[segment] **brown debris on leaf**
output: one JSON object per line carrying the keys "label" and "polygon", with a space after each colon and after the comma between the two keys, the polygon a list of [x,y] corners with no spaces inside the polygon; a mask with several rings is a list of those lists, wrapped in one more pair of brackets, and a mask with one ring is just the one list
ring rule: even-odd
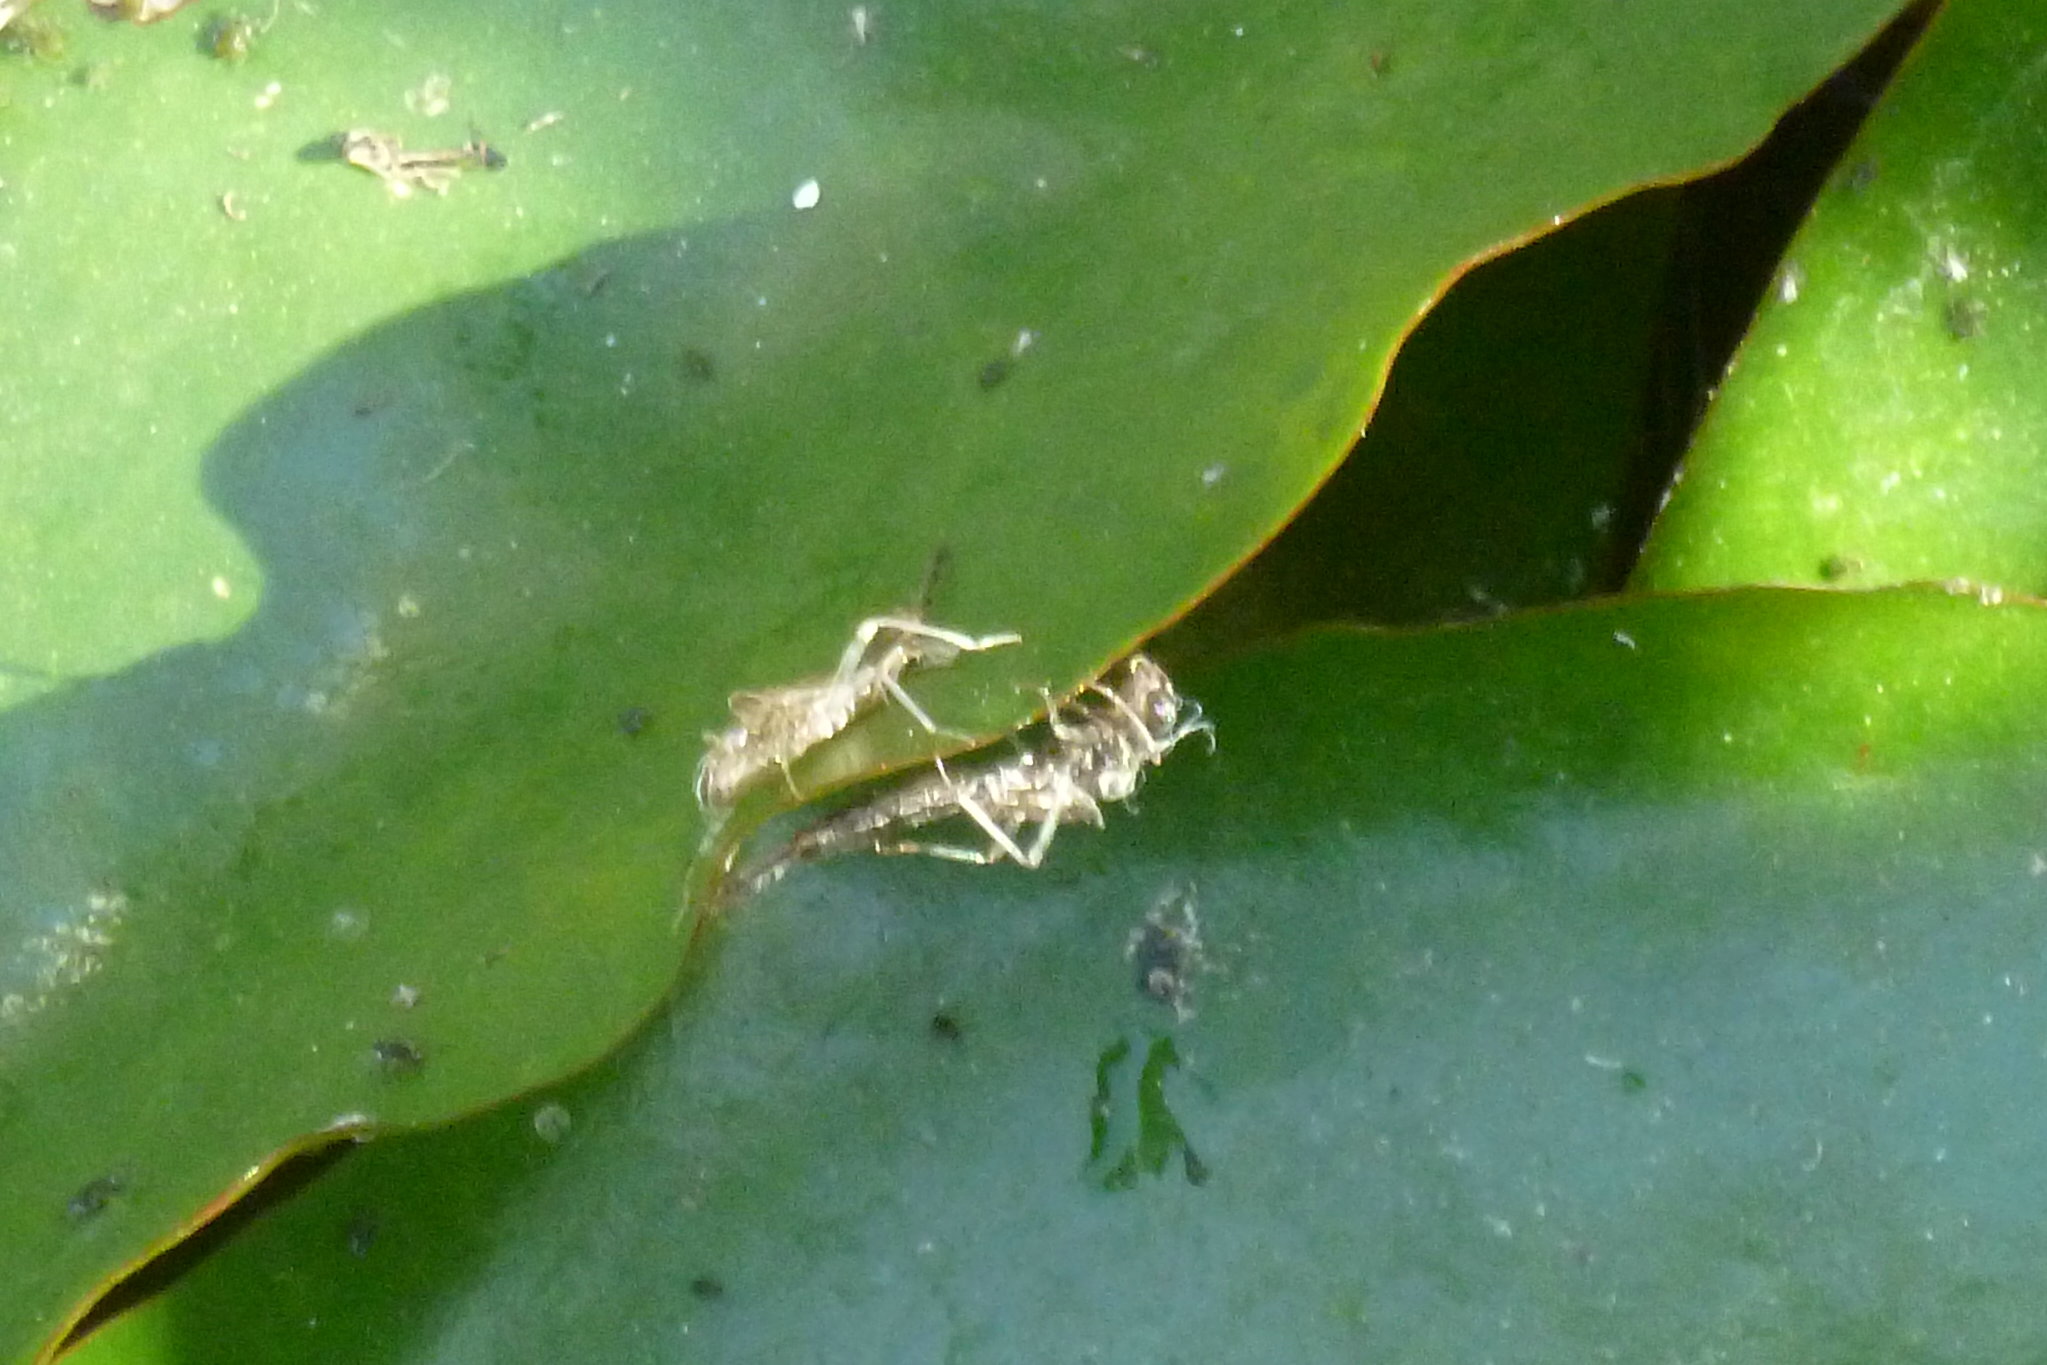
{"label": "brown debris on leaf", "polygon": [[398,136],[354,128],[316,145],[323,157],[332,156],[380,178],[394,197],[407,197],[417,188],[444,195],[465,168],[502,169],[507,161],[502,153],[476,135],[460,147],[425,151],[406,151]]}

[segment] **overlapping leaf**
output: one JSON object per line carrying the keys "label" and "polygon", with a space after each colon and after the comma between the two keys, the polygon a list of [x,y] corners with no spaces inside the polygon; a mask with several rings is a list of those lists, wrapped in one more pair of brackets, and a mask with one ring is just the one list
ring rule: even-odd
{"label": "overlapping leaf", "polygon": [[1640,587],[1663,589],[1768,582],[1853,586],[1962,577],[2036,595],[2047,588],[2047,509],[2040,472],[2047,449],[2047,413],[2036,378],[2047,355],[2047,291],[2036,263],[2047,242],[2047,99],[2036,58],[2047,35],[2047,8],[2031,4],[1946,6],[1877,108],[1786,254],[1775,285],[1699,437],[1635,576]]}
{"label": "overlapping leaf", "polygon": [[[1935,1339],[1952,1358],[2023,1358],[2043,1341],[2031,1271],[2043,1204],[2037,1104],[2045,733],[2026,684],[2047,668],[2047,615],[1963,597],[1754,592],[1583,609],[1419,636],[1326,635],[1191,679],[1219,723],[1218,754],[1182,753],[1105,833],[1070,835],[1044,873],[874,860],[805,870],[722,928],[672,1011],[620,1057],[575,1084],[446,1130],[373,1144],[78,1355],[79,1365],[194,1361],[515,1362],[594,1354],[609,1360],[1142,1358],[1657,1359],[1717,1351],[1732,1358],[1869,1359]],[[1176,973],[1187,1018],[1140,987],[1140,965]],[[1162,954],[1152,919],[1199,937]]]}
{"label": "overlapping leaf", "polygon": [[[946,621],[1026,638],[928,685],[930,707],[962,730],[1000,731],[1174,613],[1270,533],[1339,457],[1407,320],[1461,261],[1627,186],[1734,154],[1877,23],[1884,5],[1728,6],[1685,27],[1589,5],[1279,9],[888,6],[856,28],[838,5],[484,6],[417,12],[283,8],[240,66],[201,56],[197,14],[142,30],[77,22],[58,66],[12,66],[0,129],[7,319],[4,712],[0,717],[0,1248],[0,1352],[53,1332],[80,1292],[162,1240],[287,1143],[322,1126],[437,1119],[555,1077],[601,1053],[656,1004],[675,967],[680,867],[700,835],[685,777],[727,691],[822,669],[858,617],[911,600],[934,557],[951,562],[930,605]],[[490,140],[510,165],[401,198],[330,158],[335,133],[395,132],[414,150]],[[852,734],[806,782],[840,780],[912,752],[910,734]]]}

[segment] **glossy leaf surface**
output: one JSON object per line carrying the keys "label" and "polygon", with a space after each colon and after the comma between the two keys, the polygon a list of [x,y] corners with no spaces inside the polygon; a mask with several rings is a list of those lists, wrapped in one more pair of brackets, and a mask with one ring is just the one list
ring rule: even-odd
{"label": "glossy leaf surface", "polygon": [[[1423,636],[1326,635],[1186,681],[1213,709],[1220,752],[1179,754],[1106,832],[1065,835],[1043,873],[859,860],[806,871],[725,922],[663,1021],[583,1081],[449,1129],[371,1145],[156,1301],[86,1344],[79,1365],[221,1359],[361,1362],[736,1359],[1359,1359],[1892,1359],[1923,1342],[1936,1359],[2022,1359],[2043,1344],[2031,1271],[2047,1194],[2037,1107],[2047,734],[2034,694],[2047,663],[2047,614],[1957,596],[1754,593],[1588,609]],[[1183,925],[1175,894],[1191,891],[1200,951],[1177,960],[1187,1017],[1138,989],[1138,968],[1165,964],[1147,917]]]}
{"label": "glossy leaf surface", "polygon": [[1654,590],[1760,582],[1867,586],[1906,580],[1964,577],[2035,595],[2047,589],[2047,410],[2037,378],[2047,360],[2047,283],[2039,267],[2047,235],[2047,109],[2038,60],[2047,38],[2047,5],[1959,3],[1944,8],[1873,114],[1787,253],[1775,285],[1712,410],[1634,578]]}
{"label": "glossy leaf surface", "polygon": [[[17,1355],[58,1329],[71,1305],[313,1130],[437,1120],[558,1077],[609,1049],[659,1001],[681,955],[681,867],[702,836],[687,774],[729,691],[822,672],[861,616],[910,603],[935,558],[934,617],[1025,641],[918,684],[932,713],[963,732],[998,733],[1171,616],[1274,531],[1345,449],[1401,330],[1460,263],[1628,186],[1735,154],[1869,31],[1886,5],[1721,5],[1685,27],[1580,1],[1508,8],[1276,6],[1253,19],[1222,5],[878,6],[860,31],[838,3],[485,5],[283,8],[239,65],[205,56],[198,12],[138,30],[44,7],[72,33],[63,59],[10,65],[0,132],[6,354],[0,735],[0,1208],[0,1354]],[[339,134],[368,129],[452,153],[482,135],[510,162],[400,197],[334,155]],[[866,773],[922,747],[906,726],[860,727],[795,774],[806,791]]]}

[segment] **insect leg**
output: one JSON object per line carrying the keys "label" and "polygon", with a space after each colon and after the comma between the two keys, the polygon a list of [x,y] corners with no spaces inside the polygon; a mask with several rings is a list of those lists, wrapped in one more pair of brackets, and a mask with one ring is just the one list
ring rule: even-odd
{"label": "insect leg", "polygon": [[1116,691],[1102,687],[1098,684],[1090,684],[1091,688],[1101,696],[1130,723],[1134,735],[1140,738],[1151,753],[1159,752],[1159,741],[1152,733],[1150,726],[1144,717],[1129,701]]}
{"label": "insect leg", "polygon": [[1176,724],[1164,741],[1165,747],[1170,748],[1183,739],[1197,733],[1202,734],[1207,742],[1209,753],[1216,752],[1215,723],[1205,717],[1199,704],[1190,700],[1183,703],[1190,714]]}
{"label": "insect leg", "polygon": [[1007,631],[975,636],[931,624],[912,617],[878,616],[863,621],[855,628],[854,641],[864,651],[882,631],[887,630],[905,638],[934,641],[960,652],[977,652],[1022,642],[1019,634]]}
{"label": "insect leg", "polygon": [[974,822],[991,839],[991,847],[983,862],[998,861],[996,854],[1005,855],[1025,865],[1035,867],[1036,863],[1026,863],[1025,851],[1019,847],[1010,833],[1001,826],[977,797],[964,786],[954,781],[946,770],[942,760],[937,760],[937,770],[951,786],[951,794],[961,813]]}
{"label": "insect leg", "polygon": [[1061,822],[1063,809],[1056,805],[1044,815],[1030,849],[1016,860],[1022,865],[1032,870],[1040,867]]}
{"label": "insect leg", "polygon": [[[959,653],[985,650],[1022,641],[1015,632],[1001,632],[977,637],[930,625],[911,617],[874,617],[861,622],[833,680],[853,693],[878,685],[910,715],[927,733],[965,738],[965,734],[941,726],[901,687],[900,676],[909,668],[921,662],[948,663]],[[873,642],[885,629],[900,637],[879,658],[868,664],[865,657]],[[919,640],[935,641],[946,647],[941,651],[930,651],[928,659],[913,644]]]}
{"label": "insect leg", "polygon": [[888,844],[876,844],[874,850],[877,854],[927,856],[984,866],[1000,861],[1001,851],[993,848],[985,850],[912,841],[902,841]]}
{"label": "insect leg", "polygon": [[784,779],[785,785],[791,797],[799,801],[804,800],[804,794],[794,781],[792,766],[794,757],[785,757],[777,760],[777,767]]}
{"label": "insect leg", "polygon": [[887,622],[887,618],[871,618],[856,627],[852,637],[843,651],[840,660],[824,686],[838,693],[847,693],[857,690],[856,680],[867,670],[866,658],[879,632]]}
{"label": "insect leg", "polygon": [[877,678],[883,689],[928,733],[966,738],[957,732],[941,728],[901,685],[897,677],[891,672],[880,672]]}
{"label": "insect leg", "polygon": [[1029,849],[1013,856],[1021,866],[1032,869],[1040,867],[1061,824],[1068,822],[1069,812],[1080,810],[1083,817],[1100,828],[1105,822],[1099,805],[1090,795],[1062,774],[1054,784],[1052,796]]}

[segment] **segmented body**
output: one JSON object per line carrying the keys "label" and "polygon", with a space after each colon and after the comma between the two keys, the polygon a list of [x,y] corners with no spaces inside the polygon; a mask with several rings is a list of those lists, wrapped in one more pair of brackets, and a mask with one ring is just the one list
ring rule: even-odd
{"label": "segmented body", "polygon": [[[862,805],[840,813],[796,834],[777,858],[753,879],[756,886],[778,879],[791,864],[846,852],[917,853],[979,863],[1009,859],[1029,868],[1039,866],[1059,826],[1074,823],[1103,824],[1102,805],[1131,798],[1148,768],[1161,763],[1180,741],[1197,732],[1212,737],[1213,728],[1196,703],[1181,696],[1163,669],[1146,655],[1132,655],[1073,704],[1051,706],[1046,740],[1014,757],[965,768],[936,764],[932,770]],[[971,820],[989,840],[985,849],[915,842],[899,836],[954,817]],[[1027,846],[1017,837],[1032,826],[1036,832]]]}
{"label": "segmented body", "polygon": [[822,679],[733,694],[728,703],[735,722],[725,730],[706,735],[708,747],[696,770],[694,788],[700,807],[725,808],[766,773],[779,769],[786,779],[791,765],[805,753],[844,730],[857,717],[889,696],[895,698],[927,731],[939,732],[935,723],[901,686],[900,677],[911,668],[948,665],[962,654],[1019,642],[1020,637],[1010,631],[976,637],[930,625],[912,617],[883,616],[861,621],[833,673]]}

